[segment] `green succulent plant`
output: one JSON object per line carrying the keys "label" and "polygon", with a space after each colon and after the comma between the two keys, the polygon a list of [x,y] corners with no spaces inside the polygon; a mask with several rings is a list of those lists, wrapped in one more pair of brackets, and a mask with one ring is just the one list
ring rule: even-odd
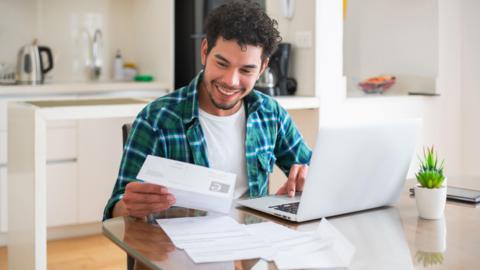
{"label": "green succulent plant", "polygon": [[443,184],[445,177],[443,173],[444,165],[444,159],[439,165],[437,153],[432,145],[430,148],[424,148],[424,153],[423,160],[421,158],[420,161],[421,162],[419,171],[416,175],[416,179],[422,187],[433,189],[434,188],[439,188]]}

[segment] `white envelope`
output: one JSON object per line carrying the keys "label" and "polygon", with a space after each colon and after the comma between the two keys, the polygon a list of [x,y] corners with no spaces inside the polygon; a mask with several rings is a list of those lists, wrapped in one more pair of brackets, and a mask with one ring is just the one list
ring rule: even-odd
{"label": "white envelope", "polygon": [[156,184],[166,186],[169,190],[176,198],[176,206],[223,213],[229,213],[232,205],[236,178],[235,174],[212,169],[205,167],[150,155],[148,155],[137,176],[137,179]]}

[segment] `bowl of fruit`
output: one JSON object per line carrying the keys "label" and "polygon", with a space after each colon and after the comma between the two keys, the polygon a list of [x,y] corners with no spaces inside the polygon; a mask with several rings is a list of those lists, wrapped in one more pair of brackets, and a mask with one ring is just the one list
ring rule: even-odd
{"label": "bowl of fruit", "polygon": [[395,76],[389,75],[380,75],[382,76],[378,76],[370,78],[369,78],[359,83],[358,85],[366,94],[378,93],[382,94],[383,93],[394,85],[396,80]]}

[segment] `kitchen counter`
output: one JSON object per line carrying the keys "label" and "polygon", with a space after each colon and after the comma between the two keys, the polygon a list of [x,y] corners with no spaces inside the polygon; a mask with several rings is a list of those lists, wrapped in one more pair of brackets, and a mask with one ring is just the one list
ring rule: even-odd
{"label": "kitchen counter", "polygon": [[[46,269],[47,211],[47,158],[47,122],[59,120],[110,119],[134,118],[148,102],[149,100],[129,98],[114,98],[110,99],[37,101],[10,102],[8,110],[9,121],[8,130],[8,229],[8,257],[9,269]],[[89,168],[95,171],[95,166],[89,158],[79,158],[76,167],[81,168]],[[84,179],[76,184],[79,190],[91,188]],[[89,190],[90,197],[96,197],[95,190]],[[95,147],[95,140],[90,140],[91,147]],[[72,181],[65,177],[64,181]],[[102,151],[106,151],[102,144]]]}
{"label": "kitchen counter", "polygon": [[320,103],[318,98],[316,97],[294,96],[276,96],[275,98],[281,106],[287,110],[293,110],[314,109],[319,109]]}
{"label": "kitchen counter", "polygon": [[[166,83],[158,82],[86,82],[82,83],[62,83],[35,85],[0,85],[0,97],[36,96],[63,95],[89,95],[128,92],[133,91],[138,94],[141,92],[152,92],[161,91],[165,94],[170,92],[170,87]],[[278,96],[280,97],[275,97],[282,107],[288,110],[307,109],[319,109],[319,100],[315,97],[289,96]]]}
{"label": "kitchen counter", "polygon": [[[73,95],[77,96],[108,95],[115,92],[118,97],[122,92],[127,96],[133,92],[138,96],[143,93],[147,94],[143,96],[150,96],[154,93],[158,95],[157,91],[161,91],[163,95],[170,92],[168,85],[160,82],[87,82],[85,83],[73,83],[53,84],[31,85],[12,85],[8,86],[0,85],[0,98],[26,96],[66,96]],[[281,106],[288,110],[311,109],[319,109],[319,100],[315,97],[289,96],[277,96],[275,98]]]}
{"label": "kitchen counter", "polygon": [[160,82],[81,82],[77,83],[57,83],[37,85],[0,85],[0,97],[32,95],[73,95],[84,94],[86,95],[102,93],[128,91],[146,91],[148,92],[157,90],[168,93],[170,88],[168,84]]}

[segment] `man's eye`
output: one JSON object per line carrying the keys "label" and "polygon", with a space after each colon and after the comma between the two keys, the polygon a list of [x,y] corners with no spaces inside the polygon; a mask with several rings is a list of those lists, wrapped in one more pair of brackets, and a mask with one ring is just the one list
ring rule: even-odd
{"label": "man's eye", "polygon": [[241,69],[240,71],[245,74],[250,74],[251,72],[251,70],[249,69]]}
{"label": "man's eye", "polygon": [[218,62],[216,63],[221,67],[227,67],[227,64],[226,63]]}

